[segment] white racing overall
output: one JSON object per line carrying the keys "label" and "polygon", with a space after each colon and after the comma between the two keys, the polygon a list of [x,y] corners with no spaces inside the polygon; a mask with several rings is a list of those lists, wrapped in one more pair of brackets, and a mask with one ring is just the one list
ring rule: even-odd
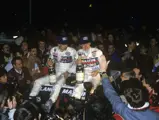
{"label": "white racing overall", "polygon": [[[101,82],[101,78],[99,72],[95,77],[91,77],[93,76],[91,75],[93,71],[105,72],[106,70],[106,59],[101,50],[100,50],[96,48],[91,48],[87,51],[82,50],[84,49],[80,49],[78,52],[78,56],[79,54],[82,60],[82,64],[84,65],[84,81],[82,82],[91,82],[93,85],[93,90],[95,90]],[[72,97],[75,97],[76,99],[80,99],[82,94],[84,90],[84,85],[82,84],[76,84],[76,86],[73,93]]]}
{"label": "white racing overall", "polygon": [[70,47],[66,47],[68,48],[64,51],[62,53],[58,47],[55,47],[51,49],[50,54],[50,58],[53,60],[55,64],[56,77],[55,79],[52,75],[48,75],[44,77],[40,78],[35,81],[34,85],[30,94],[30,96],[37,96],[40,90],[42,85],[49,84],[54,82],[55,83],[54,90],[56,92],[51,93],[50,98],[54,104],[54,101],[55,103],[59,95],[61,88],[65,83],[65,79],[63,73],[67,72],[66,71],[70,73],[76,73],[76,64],[75,62],[77,58],[77,55],[76,50]]}

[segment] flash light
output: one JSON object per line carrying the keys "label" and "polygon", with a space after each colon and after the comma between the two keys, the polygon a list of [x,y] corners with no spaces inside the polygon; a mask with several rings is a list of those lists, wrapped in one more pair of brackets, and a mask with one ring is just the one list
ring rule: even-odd
{"label": "flash light", "polygon": [[13,36],[13,40],[14,39],[18,38],[18,36]]}
{"label": "flash light", "polygon": [[139,46],[139,44],[140,43],[136,42],[136,45]]}

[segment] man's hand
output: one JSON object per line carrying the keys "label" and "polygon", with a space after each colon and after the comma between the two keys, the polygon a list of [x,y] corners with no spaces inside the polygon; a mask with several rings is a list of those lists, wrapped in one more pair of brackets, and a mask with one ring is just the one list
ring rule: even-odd
{"label": "man's hand", "polygon": [[13,96],[12,99],[12,107],[15,108],[16,108],[17,104],[16,98]]}
{"label": "man's hand", "polygon": [[97,70],[95,72],[94,70],[91,74],[92,77],[98,76],[96,75],[100,72]]}
{"label": "man's hand", "polygon": [[38,69],[32,69],[32,74],[40,73],[40,70]]}
{"label": "man's hand", "polygon": [[31,84],[31,81],[30,80],[26,80],[27,85],[28,84]]}
{"label": "man's hand", "polygon": [[67,79],[69,75],[69,72],[66,71],[64,74],[64,78]]}
{"label": "man's hand", "polygon": [[17,104],[16,99],[13,95],[12,100],[8,99],[7,102],[8,107],[9,109],[13,109],[16,108]]}
{"label": "man's hand", "polygon": [[81,59],[77,59],[76,62],[76,64],[82,64],[82,60]]}

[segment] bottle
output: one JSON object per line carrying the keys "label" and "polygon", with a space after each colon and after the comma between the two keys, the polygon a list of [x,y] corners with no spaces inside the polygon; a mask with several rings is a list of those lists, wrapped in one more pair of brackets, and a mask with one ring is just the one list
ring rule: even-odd
{"label": "bottle", "polygon": [[80,54],[79,57],[80,58],[78,58],[80,62],[78,64],[77,62],[76,73],[76,79],[77,83],[80,83],[84,81],[84,66],[81,61],[82,58]]}
{"label": "bottle", "polygon": [[49,66],[49,70],[48,70],[50,82],[50,84],[54,84],[56,81],[56,75],[55,68],[53,66]]}
{"label": "bottle", "polygon": [[37,63],[34,64],[34,69],[38,71],[39,74],[40,72],[40,71],[39,67]]}

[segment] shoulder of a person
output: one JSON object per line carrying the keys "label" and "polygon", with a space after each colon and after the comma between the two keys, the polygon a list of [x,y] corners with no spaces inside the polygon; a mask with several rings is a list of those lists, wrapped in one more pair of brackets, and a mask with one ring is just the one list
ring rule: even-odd
{"label": "shoulder of a person", "polygon": [[84,50],[82,49],[80,49],[76,52],[81,53],[79,52],[84,52]]}
{"label": "shoulder of a person", "polygon": [[75,51],[73,52],[77,51],[72,47],[68,47],[68,49],[67,47],[68,51]]}
{"label": "shoulder of a person", "polygon": [[53,51],[58,50],[58,46],[56,46],[50,49],[52,50],[49,51]]}
{"label": "shoulder of a person", "polygon": [[11,73],[15,72],[14,68],[13,68],[7,72],[7,74],[11,74]]}
{"label": "shoulder of a person", "polygon": [[90,48],[92,49],[92,53],[96,53],[97,56],[99,56],[103,55],[103,53],[100,49],[96,48]]}

